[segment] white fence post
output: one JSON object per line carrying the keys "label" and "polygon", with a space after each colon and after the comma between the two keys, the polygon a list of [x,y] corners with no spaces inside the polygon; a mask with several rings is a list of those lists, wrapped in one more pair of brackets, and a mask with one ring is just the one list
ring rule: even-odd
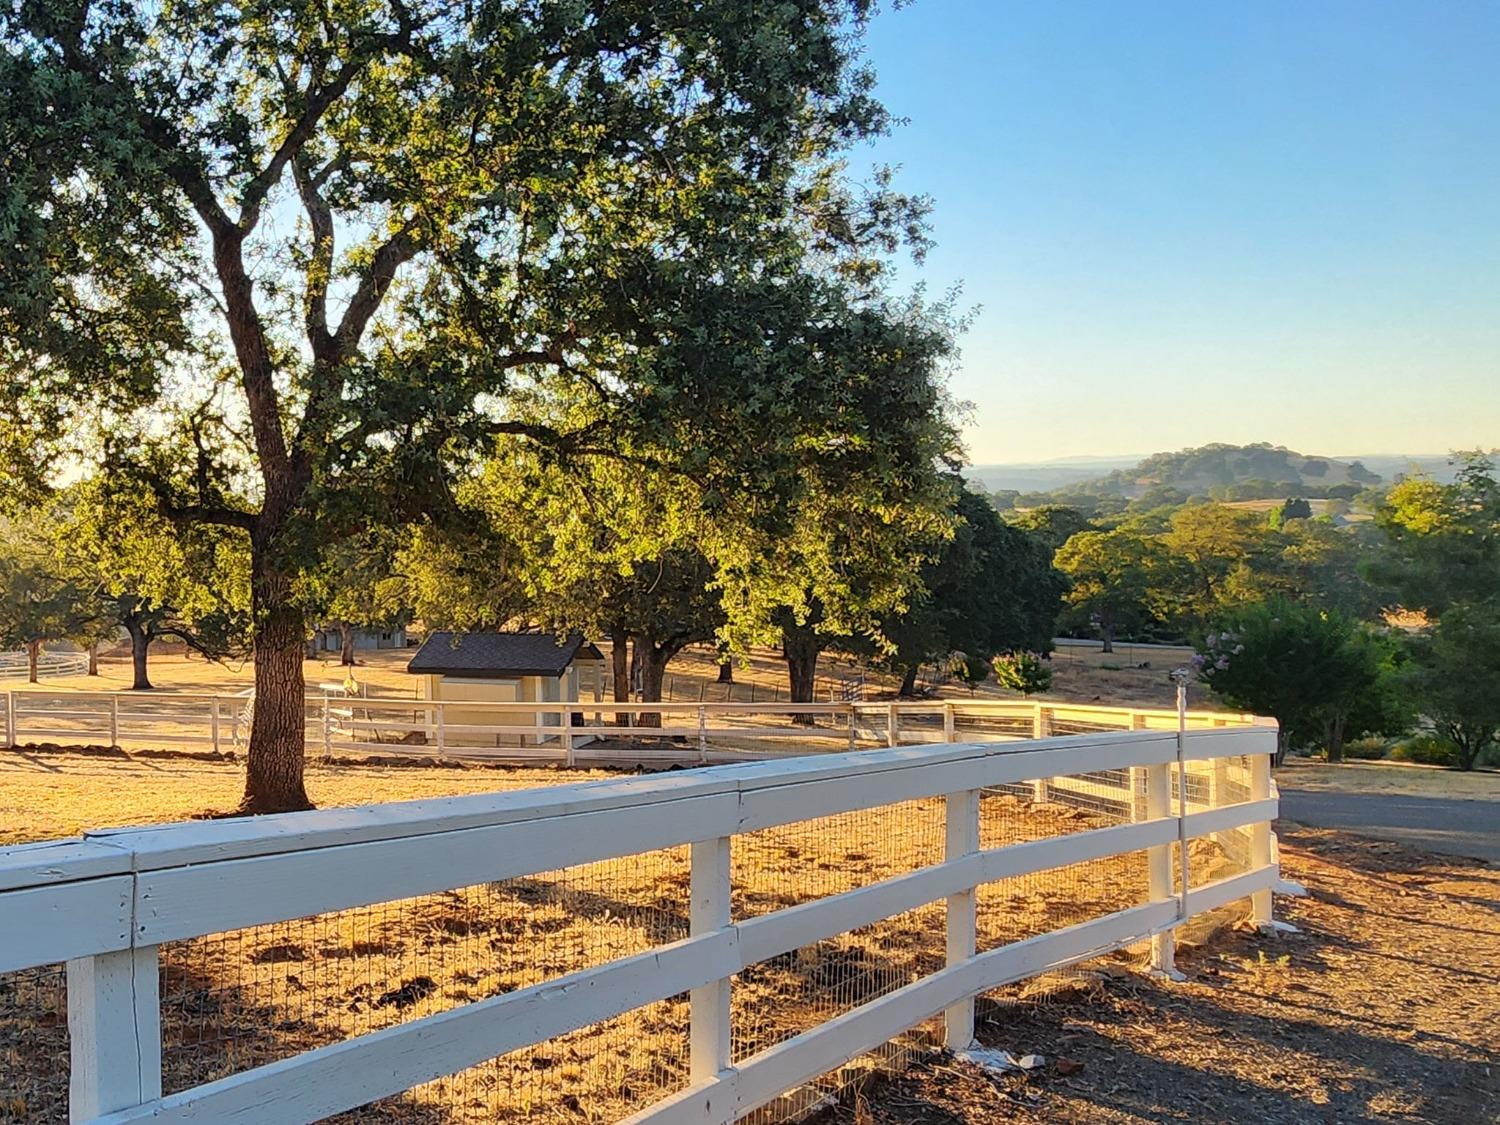
{"label": "white fence post", "polygon": [[322,745],[324,758],[331,757],[331,721],[329,696],[325,694],[322,700],[321,722],[322,728]]}
{"label": "white fence post", "polygon": [[212,749],[217,754],[220,750],[221,739],[220,734],[220,719],[219,700],[216,695],[211,701],[210,708],[210,718]]}
{"label": "white fence post", "polygon": [[14,747],[17,742],[16,692],[6,691],[6,742],[8,747]]}
{"label": "white fence post", "polygon": [[698,755],[700,764],[706,762],[707,739],[706,724],[706,708],[700,705],[697,710]]}
{"label": "white fence post", "polygon": [[[1269,820],[1258,820],[1251,824],[1249,831],[1250,863],[1252,869],[1264,868],[1274,862],[1271,827]],[[1248,756],[1249,778],[1249,798],[1253,801],[1265,799],[1271,796],[1271,756],[1265,752]],[[1259,926],[1269,926],[1273,921],[1271,889],[1264,889],[1253,893],[1251,897],[1251,922]]]}
{"label": "white fence post", "polygon": [[435,707],[435,721],[436,749],[440,755],[444,753],[445,739],[445,729],[444,706],[440,701]]}
{"label": "white fence post", "polygon": [[69,1112],[71,1122],[83,1122],[109,1112],[137,1106],[161,1096],[161,1039],[157,949],[153,945],[67,961],[67,998],[71,1061]]}
{"label": "white fence post", "polygon": [[[945,799],[946,828],[945,837],[945,860],[950,862],[980,849],[980,790],[967,790],[947,795]],[[971,887],[948,896],[946,903],[946,964],[951,967],[969,960],[975,955],[977,929],[976,888]],[[964,1050],[974,1041],[975,1001],[972,995],[945,1009],[945,1045],[952,1050]]]}
{"label": "white fence post", "polygon": [[887,705],[887,747],[896,748],[900,745],[899,726],[896,703],[893,702]]}
{"label": "white fence post", "polygon": [[570,709],[563,712],[561,718],[561,741],[565,759],[565,766],[570,769],[576,766],[573,732],[573,714]]}
{"label": "white fence post", "polygon": [[110,744],[111,748],[119,746],[119,696],[111,693],[110,700]]}
{"label": "white fence post", "polygon": [[948,743],[956,742],[956,725],[954,704],[945,702],[943,711],[944,733],[944,740]]}
{"label": "white fence post", "polygon": [[851,702],[848,705],[848,750],[855,751],[857,744],[857,710],[855,704]]}
{"label": "white fence post", "polygon": [[[1172,845],[1165,844],[1148,849],[1148,872],[1149,900],[1153,903],[1177,898],[1173,885]],[[1170,787],[1170,766],[1167,762],[1145,767],[1146,783],[1146,815],[1149,820],[1171,816]],[[1152,970],[1169,976],[1175,973],[1175,934],[1171,930],[1153,935],[1150,962]]]}
{"label": "white fence post", "polygon": [[[1040,739],[1050,736],[1051,732],[1051,713],[1040,703],[1036,703],[1033,715],[1033,738]],[[1049,778],[1040,777],[1033,780],[1033,799],[1038,803],[1045,803],[1049,798]]]}
{"label": "white fence post", "polygon": [[[730,978],[721,978],[690,990],[690,1083],[712,1080],[731,1065]],[[694,936],[722,929],[731,924],[731,838],[719,838],[691,843],[690,934]]]}

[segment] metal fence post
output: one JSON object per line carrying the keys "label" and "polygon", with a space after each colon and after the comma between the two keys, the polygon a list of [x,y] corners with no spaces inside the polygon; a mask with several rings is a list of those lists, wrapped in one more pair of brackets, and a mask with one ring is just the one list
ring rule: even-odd
{"label": "metal fence post", "polygon": [[69,1103],[70,1122],[83,1122],[107,1113],[137,1106],[161,1097],[161,1037],[157,947],[147,946],[67,961],[67,1000],[71,1063]]}
{"label": "metal fence post", "polygon": [[[950,862],[980,850],[980,790],[967,790],[947,795],[945,799],[945,860]],[[950,967],[966,962],[975,955],[977,943],[976,887],[970,887],[949,896],[946,901],[946,964]],[[945,1009],[945,1045],[951,1050],[964,1050],[974,1042],[975,1000],[971,995]]]}
{"label": "metal fence post", "polygon": [[[1172,874],[1172,845],[1165,844],[1148,849],[1148,877],[1149,899],[1152,903],[1175,899]],[[1167,762],[1145,767],[1145,819],[1156,819],[1170,816],[1170,767]],[[1150,966],[1154,972],[1170,976],[1175,973],[1175,935],[1171,930],[1152,936]]]}
{"label": "metal fence post", "polygon": [[[712,1080],[731,1065],[730,980],[726,976],[690,990],[690,1083]],[[719,838],[691,843],[690,935],[696,936],[725,928],[731,923],[731,838]]]}

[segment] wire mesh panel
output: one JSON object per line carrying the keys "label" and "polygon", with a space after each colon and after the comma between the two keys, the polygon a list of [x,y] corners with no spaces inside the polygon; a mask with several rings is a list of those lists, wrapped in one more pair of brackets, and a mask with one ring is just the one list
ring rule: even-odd
{"label": "wire mesh panel", "polygon": [[[945,907],[940,901],[750,965],[731,981],[731,1054],[737,1062],[902,987],[943,966]],[[931,797],[795,823],[737,836],[731,849],[734,917],[749,918],[898,877],[943,861],[946,826],[945,802]],[[917,1029],[764,1108],[754,1120],[784,1120],[806,1112],[873,1070],[899,1067],[913,1050],[928,1050],[937,1042],[927,1030]]]}
{"label": "wire mesh panel", "polygon": [[[688,857],[685,846],[161,946],[164,1089],[169,1093],[310,1049],[592,968],[687,936]],[[563,1118],[585,1104],[607,1121],[623,1116],[681,1088],[686,1082],[687,1007],[683,1000],[654,1004],[424,1085],[377,1108],[381,1115],[407,1120],[418,1111],[452,1121]]]}
{"label": "wire mesh panel", "polygon": [[67,1105],[69,1045],[65,970],[60,964],[25,969],[0,975],[0,1123],[59,1123],[68,1121]]}

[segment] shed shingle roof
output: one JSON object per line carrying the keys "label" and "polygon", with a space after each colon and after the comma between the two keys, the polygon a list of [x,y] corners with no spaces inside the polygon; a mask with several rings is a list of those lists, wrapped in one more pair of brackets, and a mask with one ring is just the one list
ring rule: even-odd
{"label": "shed shingle roof", "polygon": [[531,675],[560,676],[576,658],[602,660],[600,651],[577,634],[562,639],[551,633],[454,633],[445,631],[432,633],[406,666],[408,672],[418,674],[442,674],[502,678]]}

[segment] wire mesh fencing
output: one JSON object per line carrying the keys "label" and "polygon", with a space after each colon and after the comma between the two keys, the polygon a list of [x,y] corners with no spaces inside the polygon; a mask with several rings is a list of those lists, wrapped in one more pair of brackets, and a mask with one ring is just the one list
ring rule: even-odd
{"label": "wire mesh fencing", "polygon": [[[1140,940],[1139,919],[1162,911],[1110,918],[1253,869],[1257,824],[1201,832],[1181,848],[1167,819],[1246,802],[1269,785],[1246,756],[1045,773],[1047,762],[1099,765],[1142,757],[1064,746],[1058,753],[977,756],[988,770],[972,782],[1020,774],[1025,780],[975,789],[959,805],[924,786],[890,787],[901,770],[919,776],[907,753],[891,756],[877,783],[863,775],[868,755],[821,773],[773,773],[758,805],[736,804],[694,829],[724,839],[718,878],[727,878],[728,921],[769,936],[781,933],[775,914],[926,872],[902,885],[926,890],[942,865],[965,874],[973,888],[974,948],[980,955],[1093,922],[1072,960]],[[652,836],[656,849],[485,883],[159,944],[162,1091],[168,1095],[373,1032],[385,1031],[675,944],[728,933],[694,924],[695,850],[685,834]],[[683,991],[582,1025],[345,1113],[337,1121],[538,1122],[615,1121],[655,1105],[691,1084],[693,996]],[[949,902],[940,898],[872,921],[870,911],[849,918],[847,900],[815,915],[824,929],[793,929],[776,955],[728,967],[727,1066],[753,1068],[765,1052],[940,973],[951,961]],[[0,976],[0,1121],[66,1121],[67,996],[60,965]],[[942,1021],[924,1008],[893,1038],[803,1081],[755,1111],[752,1121],[799,1120],[877,1072],[895,1069],[942,1044]],[[782,790],[837,794],[845,783],[869,785],[884,803],[780,824]],[[1134,824],[1142,828],[1067,846],[997,851]],[[437,868],[447,864],[465,833],[435,833]],[[1046,983],[999,986],[998,998],[1011,1001]],[[805,812],[848,806],[837,796],[792,806]],[[944,749],[933,764],[971,766]],[[717,784],[707,775],[682,775],[688,786]],[[955,827],[970,816],[967,842],[958,847]],[[659,812],[670,818],[681,784]]]}
{"label": "wire mesh fencing", "polygon": [[[169,1093],[322,1046],[517,990],[648,950],[687,937],[688,849],[682,847],[163,945],[160,949],[164,1092]],[[615,1120],[678,1090],[686,1081],[686,997],[660,1002],[506,1055],[364,1108],[347,1119],[411,1121],[576,1120],[582,1106],[601,1120]]]}

